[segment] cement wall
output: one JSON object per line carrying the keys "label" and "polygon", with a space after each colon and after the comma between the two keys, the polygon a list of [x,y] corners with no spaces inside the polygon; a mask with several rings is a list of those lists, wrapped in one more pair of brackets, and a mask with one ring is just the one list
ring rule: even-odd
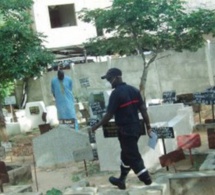
{"label": "cement wall", "polygon": [[[175,90],[177,94],[199,92],[209,87],[214,85],[215,65],[214,63],[215,57],[212,52],[215,51],[215,46],[213,42],[200,49],[196,52],[188,52],[188,51],[181,53],[170,51],[162,53],[150,67],[147,80],[146,89],[146,98],[149,99],[162,97],[162,91]],[[71,76],[73,83],[73,88],[74,96],[80,100],[86,100],[88,96],[91,92],[97,92],[109,89],[107,85],[107,81],[100,79],[101,75],[105,74],[108,68],[113,67],[120,68],[123,72],[123,80],[128,83],[137,87],[139,87],[140,79],[143,70],[142,59],[138,56],[136,56],[123,58],[111,59],[106,62],[96,63],[77,64],[72,66],[70,70],[65,70],[65,74]],[[56,71],[52,71],[45,74],[39,79],[30,81],[28,91],[28,102],[33,101],[44,101],[46,106],[54,104],[50,86],[51,80],[57,73]],[[18,105],[20,104],[22,91],[22,84],[17,84],[16,93]],[[89,78],[90,87],[86,88],[82,88],[79,81],[80,78]]]}

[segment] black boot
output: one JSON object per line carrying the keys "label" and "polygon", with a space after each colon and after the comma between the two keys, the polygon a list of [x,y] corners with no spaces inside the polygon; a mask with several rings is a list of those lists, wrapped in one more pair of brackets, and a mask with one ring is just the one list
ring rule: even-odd
{"label": "black boot", "polygon": [[125,180],[121,180],[120,178],[116,178],[112,176],[109,178],[109,182],[113,185],[117,186],[118,188],[123,190],[126,189]]}
{"label": "black boot", "polygon": [[121,174],[119,178],[116,178],[112,176],[109,178],[109,182],[113,185],[117,186],[119,189],[124,189],[122,190],[126,189],[125,181],[128,174],[130,170],[130,168],[125,167],[121,165],[120,167],[121,171]]}
{"label": "black boot", "polygon": [[146,171],[143,173],[139,176],[138,175],[139,180],[145,183],[145,185],[150,185],[152,182],[151,178],[148,172],[149,171]]}

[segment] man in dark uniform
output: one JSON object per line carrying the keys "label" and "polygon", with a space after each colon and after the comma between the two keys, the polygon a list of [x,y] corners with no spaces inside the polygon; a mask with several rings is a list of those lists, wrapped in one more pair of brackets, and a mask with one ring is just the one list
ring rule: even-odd
{"label": "man in dark uniform", "polygon": [[141,125],[138,113],[139,111],[141,114],[147,130],[149,137],[151,130],[150,123],[145,104],[141,96],[140,91],[132,86],[128,85],[122,81],[122,73],[120,69],[112,68],[107,71],[106,75],[102,76],[101,79],[106,79],[111,83],[113,90],[110,96],[106,114],[104,116],[96,125],[92,127],[92,131],[94,131],[102,125],[105,124],[114,116],[116,125],[119,127],[118,134],[118,138],[120,143],[121,151],[121,163],[120,170],[121,168],[121,173],[119,178],[111,177],[109,179],[110,183],[116,186],[120,189],[126,189],[125,181],[128,174],[131,169],[132,169],[139,179],[147,185],[150,185],[152,182],[148,172],[144,165],[143,160],[139,152],[138,145],[138,140],[141,134]]}

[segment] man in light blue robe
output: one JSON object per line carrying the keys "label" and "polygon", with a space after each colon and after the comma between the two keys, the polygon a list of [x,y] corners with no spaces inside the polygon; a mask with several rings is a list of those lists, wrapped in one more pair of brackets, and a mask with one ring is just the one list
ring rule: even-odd
{"label": "man in light blue robe", "polygon": [[58,118],[58,120],[73,120],[75,123],[75,129],[77,130],[78,127],[77,122],[75,109],[73,93],[72,92],[72,79],[69,77],[64,75],[64,74],[63,70],[59,70],[58,73],[57,77],[53,78],[51,82],[51,87],[52,93],[55,99],[56,103]]}

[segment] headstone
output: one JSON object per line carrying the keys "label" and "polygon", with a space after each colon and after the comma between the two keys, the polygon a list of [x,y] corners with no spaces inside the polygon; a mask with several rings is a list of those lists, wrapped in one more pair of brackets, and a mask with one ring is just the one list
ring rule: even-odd
{"label": "headstone", "polygon": [[33,130],[34,128],[38,128],[39,123],[40,124],[44,124],[44,121],[42,119],[42,113],[47,111],[46,110],[45,105],[43,101],[40,101],[36,102],[29,102],[27,103],[25,108],[27,120],[28,118],[31,122]]}
{"label": "headstone", "polygon": [[180,150],[176,150],[168,153],[159,157],[160,163],[162,167],[165,167],[173,164],[174,163],[185,159],[185,156],[182,149]]}
{"label": "headstone", "polygon": [[[85,149],[89,152],[82,154],[80,154],[82,159],[83,158],[86,160],[93,160],[93,150],[89,151],[89,147],[91,147],[89,140],[89,138],[87,134],[80,131],[76,131],[64,125],[59,125],[58,127],[54,128],[50,131],[39,136],[33,139],[33,150],[37,167],[46,167],[58,165],[64,163],[74,162],[75,161],[74,156],[74,152],[81,149],[81,150]],[[80,153],[76,153],[76,158],[80,159],[77,155]]]}
{"label": "headstone", "polygon": [[6,123],[6,127],[5,131],[6,129],[6,134],[9,136],[17,135],[21,133],[21,129],[20,124],[19,122],[14,122],[10,123]]}
{"label": "headstone", "polygon": [[194,134],[184,135],[178,135],[177,138],[177,143],[179,148],[185,149],[189,149],[199,147],[201,146],[201,142],[200,135],[196,133],[192,133]]}

